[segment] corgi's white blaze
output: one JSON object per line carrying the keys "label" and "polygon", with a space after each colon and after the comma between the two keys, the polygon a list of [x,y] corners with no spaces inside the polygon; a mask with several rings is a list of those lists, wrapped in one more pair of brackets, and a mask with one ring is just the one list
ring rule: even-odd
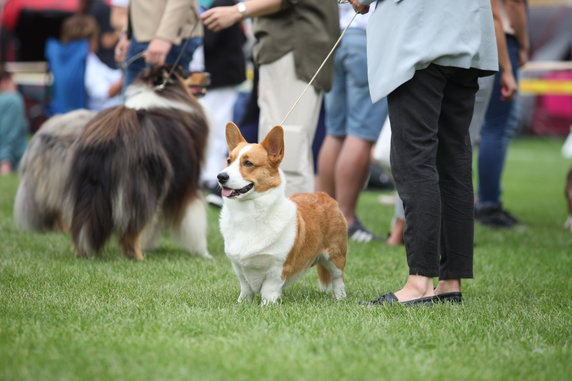
{"label": "corgi's white blaze", "polygon": [[[226,253],[240,282],[241,291],[238,301],[249,300],[257,293],[261,294],[263,305],[276,302],[281,298],[284,282],[281,277],[284,263],[295,242],[297,230],[297,211],[296,204],[285,197],[285,176],[280,172],[282,181],[280,185],[263,193],[251,192],[244,198],[233,199],[225,198],[220,218],[220,227],[224,240]],[[240,188],[250,183],[242,178],[238,165],[239,160],[235,160],[225,171],[230,176],[226,185],[233,188]],[[239,157],[250,148],[248,145],[241,150]]]}
{"label": "corgi's white blaze", "polygon": [[252,145],[247,145],[240,150],[237,157],[228,167],[224,169],[221,173],[228,173],[229,177],[228,181],[223,186],[234,189],[240,189],[248,185],[250,182],[245,180],[242,176],[240,172],[240,167],[241,157],[252,148]]}

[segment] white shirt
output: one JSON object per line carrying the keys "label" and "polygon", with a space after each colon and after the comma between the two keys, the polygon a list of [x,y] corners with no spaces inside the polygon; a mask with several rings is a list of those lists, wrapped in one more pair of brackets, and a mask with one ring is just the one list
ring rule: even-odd
{"label": "white shirt", "polygon": [[110,107],[121,104],[122,100],[119,95],[111,98],[108,97],[109,88],[115,83],[120,80],[122,74],[120,69],[111,69],[100,60],[95,53],[90,53],[87,58],[85,77],[84,82],[87,94],[87,109],[98,111]]}

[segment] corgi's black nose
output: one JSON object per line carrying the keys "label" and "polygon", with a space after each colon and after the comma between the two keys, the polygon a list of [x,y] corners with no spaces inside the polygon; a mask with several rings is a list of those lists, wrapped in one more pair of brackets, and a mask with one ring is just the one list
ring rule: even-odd
{"label": "corgi's black nose", "polygon": [[222,172],[217,175],[217,178],[220,184],[224,184],[229,180],[229,176],[226,172]]}

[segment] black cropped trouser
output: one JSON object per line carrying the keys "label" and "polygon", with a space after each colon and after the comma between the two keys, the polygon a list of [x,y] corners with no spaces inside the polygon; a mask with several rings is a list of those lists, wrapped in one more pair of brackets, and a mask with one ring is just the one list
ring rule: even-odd
{"label": "black cropped trouser", "polygon": [[416,72],[413,78],[396,89],[388,97],[388,108],[392,131],[391,152],[390,160],[397,190],[404,203],[406,225],[404,233],[404,239],[410,275],[420,275],[442,279],[473,278],[473,240],[474,236],[472,168],[472,152],[468,131],[472,116],[477,88],[478,70],[432,65]]}

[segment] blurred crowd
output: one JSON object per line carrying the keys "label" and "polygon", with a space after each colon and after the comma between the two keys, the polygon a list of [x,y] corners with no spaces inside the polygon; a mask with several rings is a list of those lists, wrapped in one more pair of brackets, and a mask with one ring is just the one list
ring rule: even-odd
{"label": "blurred crowd", "polygon": [[[226,121],[236,121],[248,141],[255,141],[276,124],[284,124],[287,150],[282,168],[286,174],[288,194],[318,190],[328,193],[337,199],[348,223],[350,239],[360,242],[383,240],[392,245],[402,245],[405,218],[399,194],[394,195],[395,214],[389,229],[364,227],[356,212],[360,194],[364,188],[393,189],[393,183],[389,153],[391,135],[386,98],[372,103],[368,84],[366,50],[366,33],[369,14],[356,16],[351,4],[339,4],[333,0],[307,0],[296,2],[272,0],[76,0],[58,1],[8,0],[2,2],[1,62],[47,61],[51,84],[19,85],[12,74],[4,69],[0,70],[0,157],[2,174],[15,171],[25,149],[27,137],[49,116],[81,108],[99,110],[123,103],[127,88],[145,67],[163,63],[178,64],[190,70],[210,72],[211,82],[201,103],[211,118],[213,129],[202,179],[208,201],[214,205],[223,205],[215,176],[224,165],[227,153],[224,132]],[[538,97],[533,106],[530,98],[517,95],[521,70],[530,59],[570,61],[572,44],[569,29],[572,18],[572,6],[566,5],[535,10],[536,23],[531,23],[532,10],[526,0],[492,0],[500,70],[495,76],[481,78],[471,129],[472,144],[478,148],[477,198],[475,204],[476,219],[486,226],[509,229],[520,221],[503,207],[501,192],[502,171],[511,137],[520,132],[534,132],[532,120],[545,126],[566,125],[572,117],[570,95],[558,99]],[[334,55],[312,79],[341,32],[346,32]],[[311,89],[294,109],[290,108],[311,80]],[[572,77],[569,71],[556,73],[567,81]],[[565,127],[558,130],[544,132],[562,135]]]}

